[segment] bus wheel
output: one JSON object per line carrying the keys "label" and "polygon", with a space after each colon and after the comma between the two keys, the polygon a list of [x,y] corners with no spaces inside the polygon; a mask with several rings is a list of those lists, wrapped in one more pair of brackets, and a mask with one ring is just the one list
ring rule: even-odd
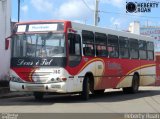
{"label": "bus wheel", "polygon": [[34,92],[34,93],[35,100],[42,100],[44,95],[44,93],[42,92]]}
{"label": "bus wheel", "polygon": [[139,79],[138,75],[135,74],[133,77],[131,91],[131,93],[137,93],[139,88]]}
{"label": "bus wheel", "polygon": [[131,87],[127,87],[123,88],[123,92],[126,93],[137,93],[139,88],[139,79],[138,75],[134,74],[136,75],[133,76],[132,85]]}
{"label": "bus wheel", "polygon": [[105,89],[100,89],[102,90],[94,90],[94,94],[98,95],[103,94],[104,94]]}
{"label": "bus wheel", "polygon": [[89,81],[89,77],[86,76],[84,79],[83,83],[83,87],[81,95],[83,100],[88,100],[89,98],[90,86]]}

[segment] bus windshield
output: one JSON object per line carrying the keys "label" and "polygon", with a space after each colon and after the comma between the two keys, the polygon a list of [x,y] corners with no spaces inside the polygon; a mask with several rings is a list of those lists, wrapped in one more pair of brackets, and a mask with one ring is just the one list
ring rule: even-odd
{"label": "bus windshield", "polygon": [[54,33],[51,32],[47,33],[43,33],[29,34],[25,34],[15,35],[12,41],[12,57],[66,57],[65,44],[65,35],[61,33]]}

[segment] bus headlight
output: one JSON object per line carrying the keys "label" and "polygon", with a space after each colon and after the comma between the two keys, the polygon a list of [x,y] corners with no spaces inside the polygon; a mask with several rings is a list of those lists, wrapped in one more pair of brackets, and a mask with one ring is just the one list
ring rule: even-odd
{"label": "bus headlight", "polygon": [[56,80],[57,79],[53,78],[49,81],[54,82],[56,82]]}
{"label": "bus headlight", "polygon": [[58,78],[51,78],[49,82],[47,83],[54,83],[63,82],[67,80],[66,78],[62,78],[56,77]]}
{"label": "bus headlight", "polygon": [[62,79],[60,78],[56,78],[57,82],[62,82]]}
{"label": "bus headlight", "polygon": [[14,82],[18,82],[22,83],[23,81],[23,80],[17,77],[10,77],[10,80]]}

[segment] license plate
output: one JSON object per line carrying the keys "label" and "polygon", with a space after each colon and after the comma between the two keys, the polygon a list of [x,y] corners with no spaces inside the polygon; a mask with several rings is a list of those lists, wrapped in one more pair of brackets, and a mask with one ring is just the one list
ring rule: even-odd
{"label": "license plate", "polygon": [[25,87],[29,90],[44,90],[44,86],[27,86]]}

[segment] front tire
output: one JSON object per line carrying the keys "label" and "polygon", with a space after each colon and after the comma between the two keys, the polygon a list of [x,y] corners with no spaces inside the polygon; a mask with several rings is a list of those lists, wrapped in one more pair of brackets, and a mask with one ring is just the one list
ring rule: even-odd
{"label": "front tire", "polygon": [[81,95],[83,100],[88,100],[89,98],[89,94],[90,90],[89,86],[90,87],[89,81],[89,77],[85,77],[83,82],[83,86],[82,93]]}
{"label": "front tire", "polygon": [[131,90],[131,93],[137,93],[139,89],[139,79],[138,75],[134,75],[133,78]]}

